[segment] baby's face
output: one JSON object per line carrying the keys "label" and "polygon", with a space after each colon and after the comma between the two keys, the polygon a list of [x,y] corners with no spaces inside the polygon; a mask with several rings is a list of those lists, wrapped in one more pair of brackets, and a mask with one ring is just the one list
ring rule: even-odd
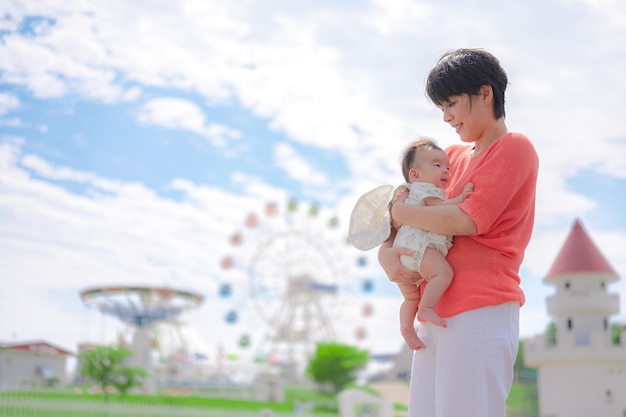
{"label": "baby's face", "polygon": [[416,181],[429,182],[440,188],[444,189],[447,187],[449,178],[449,157],[444,151],[436,149],[422,149],[416,154],[415,163],[410,173],[412,182]]}

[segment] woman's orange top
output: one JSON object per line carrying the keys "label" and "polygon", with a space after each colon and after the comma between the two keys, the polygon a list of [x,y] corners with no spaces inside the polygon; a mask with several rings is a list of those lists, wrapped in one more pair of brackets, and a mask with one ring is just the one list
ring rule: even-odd
{"label": "woman's orange top", "polygon": [[525,135],[518,133],[507,133],[473,158],[470,154],[471,146],[463,145],[453,145],[446,150],[450,157],[452,178],[448,191],[451,197],[457,196],[468,182],[474,183],[474,191],[459,207],[473,220],[477,228],[477,234],[473,236],[455,236],[447,258],[454,272],[453,281],[436,306],[437,313],[443,317],[449,317],[465,311],[516,300],[522,305],[526,299],[520,285],[519,271],[532,231],[534,222],[536,186],[538,170],[538,157],[533,145]]}

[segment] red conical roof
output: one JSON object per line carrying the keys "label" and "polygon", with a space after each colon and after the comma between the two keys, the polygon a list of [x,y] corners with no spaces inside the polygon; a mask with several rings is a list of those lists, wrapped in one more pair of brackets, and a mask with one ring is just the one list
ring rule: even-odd
{"label": "red conical roof", "polygon": [[545,278],[546,281],[555,276],[572,273],[581,272],[592,272],[614,275],[612,276],[619,277],[587,234],[583,228],[580,221],[576,219],[570,233]]}

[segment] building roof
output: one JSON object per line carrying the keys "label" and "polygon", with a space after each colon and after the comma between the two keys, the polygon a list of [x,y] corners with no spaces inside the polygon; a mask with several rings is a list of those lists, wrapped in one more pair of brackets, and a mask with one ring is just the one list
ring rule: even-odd
{"label": "building roof", "polygon": [[75,353],[42,340],[37,341],[32,341],[17,343],[4,343],[0,342],[0,349],[3,349],[23,352],[57,356],[71,356]]}
{"label": "building roof", "polygon": [[568,236],[560,251],[545,278],[548,283],[554,277],[566,274],[582,272],[591,273],[596,273],[612,275],[615,279],[619,279],[618,275],[605,258],[585,231],[579,219],[576,219]]}

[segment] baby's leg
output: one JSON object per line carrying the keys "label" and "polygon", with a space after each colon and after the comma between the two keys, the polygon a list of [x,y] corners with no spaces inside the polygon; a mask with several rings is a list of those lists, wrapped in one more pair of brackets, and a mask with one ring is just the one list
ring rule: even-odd
{"label": "baby's leg", "polygon": [[404,300],[401,305],[400,310],[400,325],[401,333],[408,347],[413,350],[419,350],[425,347],[424,343],[419,338],[415,329],[415,319],[418,308],[420,296],[419,289],[417,286],[409,284],[397,284],[404,297]]}
{"label": "baby's leg", "polygon": [[453,270],[443,255],[435,249],[431,248],[427,248],[424,253],[420,268],[421,275],[428,281],[423,292],[417,315],[420,320],[427,321],[439,326],[447,327],[447,321],[439,316],[434,309],[435,305],[451,283],[453,276]]}

